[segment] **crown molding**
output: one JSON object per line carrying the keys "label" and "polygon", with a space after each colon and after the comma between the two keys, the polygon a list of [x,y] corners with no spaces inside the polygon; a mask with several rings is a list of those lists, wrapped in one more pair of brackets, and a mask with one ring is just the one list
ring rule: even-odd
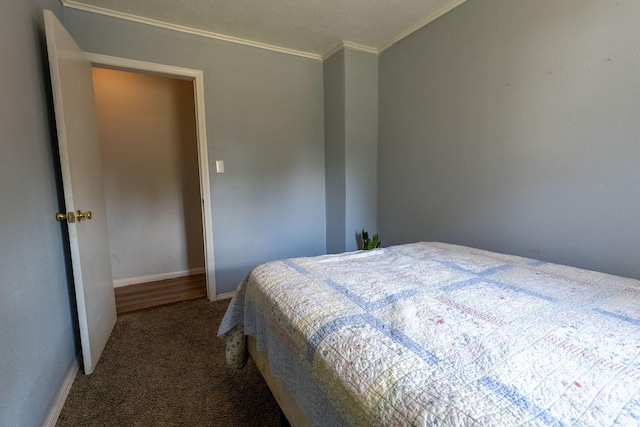
{"label": "crown molding", "polygon": [[389,42],[384,43],[377,48],[378,53],[380,53],[411,34],[416,31],[430,23],[457,7],[466,2],[468,0],[456,0],[420,21],[409,28],[388,41]]}
{"label": "crown molding", "polygon": [[337,52],[345,48],[373,54],[378,55],[379,51],[377,49],[362,45],[346,41],[342,41],[333,48],[326,53],[322,55],[322,60],[324,61]]}
{"label": "crown molding", "polygon": [[201,36],[234,43],[268,50],[291,55],[322,61],[323,56],[318,54],[280,47],[226,35],[188,27],[169,23],[152,19],[99,7],[87,5],[71,0],[61,0],[64,7],[85,11],[116,18],[153,26]]}
{"label": "crown molding", "polygon": [[391,46],[455,8],[466,2],[468,0],[456,0],[420,21],[386,42],[375,48],[346,41],[341,42],[323,55],[281,47],[217,33],[169,23],[100,7],[88,5],[72,0],[60,0],[64,7],[85,11],[171,30],[253,47],[306,58],[323,61],[343,48],[348,48],[377,55]]}
{"label": "crown molding", "polygon": [[380,51],[378,49],[354,43],[347,41],[343,41],[342,46],[343,44],[343,47],[359,51],[364,52],[375,54],[377,55]]}

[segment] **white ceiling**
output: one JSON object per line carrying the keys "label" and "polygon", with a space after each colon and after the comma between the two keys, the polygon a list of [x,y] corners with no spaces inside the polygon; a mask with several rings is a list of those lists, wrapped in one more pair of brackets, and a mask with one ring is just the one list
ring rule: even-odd
{"label": "white ceiling", "polygon": [[379,52],[467,0],[61,0],[64,6],[175,29],[319,59],[328,54],[343,43],[351,47],[373,52]]}

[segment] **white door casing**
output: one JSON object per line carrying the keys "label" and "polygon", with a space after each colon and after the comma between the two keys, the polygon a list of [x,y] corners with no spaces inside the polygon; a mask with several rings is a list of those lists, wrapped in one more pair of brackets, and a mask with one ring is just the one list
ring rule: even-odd
{"label": "white door casing", "polygon": [[102,175],[102,168],[94,100],[91,64],[79,47],[50,10],[44,10],[47,45],[52,85],[65,203],[67,212],[92,211],[92,218],[66,224],[68,229],[84,368],[85,374],[90,374],[94,369],[116,322],[116,314]]}
{"label": "white door casing", "polygon": [[192,81],[194,86],[194,96],[196,117],[198,156],[201,199],[201,213],[203,224],[203,234],[207,291],[208,299],[212,301],[219,299],[231,298],[231,294],[218,295],[215,278],[215,265],[212,216],[212,206],[209,169],[208,142],[205,123],[206,119],[204,89],[204,76],[202,70],[193,69],[169,65],[86,52],[85,57],[90,60],[93,66],[131,72],[139,72],[171,78]]}

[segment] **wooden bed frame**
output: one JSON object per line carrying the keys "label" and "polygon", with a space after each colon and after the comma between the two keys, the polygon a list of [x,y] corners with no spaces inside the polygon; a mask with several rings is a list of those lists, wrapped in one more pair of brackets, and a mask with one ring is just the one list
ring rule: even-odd
{"label": "wooden bed frame", "polygon": [[288,390],[284,381],[280,378],[273,375],[270,370],[267,353],[257,349],[255,337],[247,336],[247,347],[249,354],[268,385],[282,412],[291,426],[296,427],[311,427],[310,423],[297,404],[295,400]]}

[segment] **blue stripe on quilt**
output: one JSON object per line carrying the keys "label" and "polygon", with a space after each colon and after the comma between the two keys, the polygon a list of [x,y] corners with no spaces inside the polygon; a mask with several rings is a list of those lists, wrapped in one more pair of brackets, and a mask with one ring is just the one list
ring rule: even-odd
{"label": "blue stripe on quilt", "polygon": [[360,297],[354,293],[350,291],[345,287],[339,284],[331,279],[326,279],[325,282],[327,284],[333,289],[338,292],[344,294],[351,300],[355,303],[362,308],[366,309],[367,302]]}
{"label": "blue stripe on quilt", "polygon": [[309,347],[307,351],[307,360],[311,363],[313,360],[317,348],[320,344],[329,334],[342,327],[359,323],[367,323],[364,314],[358,314],[335,319],[326,323],[323,327],[319,328],[309,340]]}
{"label": "blue stripe on quilt", "polygon": [[281,261],[281,262],[297,271],[298,273],[303,274],[309,274],[309,272],[303,267],[295,263],[292,259],[286,259]]}
{"label": "blue stripe on quilt", "polygon": [[640,320],[629,317],[615,313],[604,310],[599,308],[592,309],[601,314],[618,319],[623,321],[628,322],[637,326],[640,326]]}
{"label": "blue stripe on quilt", "polygon": [[338,329],[343,327],[360,323],[364,323],[369,325],[383,334],[410,350],[427,363],[431,365],[438,363],[439,359],[432,353],[426,350],[402,332],[391,328],[379,320],[369,314],[358,314],[332,320],[319,329],[309,340],[310,344],[307,353],[307,359],[311,364],[318,347],[327,336]]}
{"label": "blue stripe on quilt", "polygon": [[391,328],[378,319],[370,315],[367,315],[370,324],[379,331],[409,349],[426,362],[431,365],[438,363],[439,359],[432,353],[426,350],[402,332]]}
{"label": "blue stripe on quilt", "polygon": [[445,292],[450,292],[462,289],[466,287],[474,285],[480,283],[484,279],[480,277],[476,277],[465,281],[455,283],[445,286],[441,288],[440,289]]}
{"label": "blue stripe on quilt", "polygon": [[515,266],[512,264],[506,264],[498,266],[489,268],[485,270],[480,273],[479,274],[486,277],[505,270],[513,268]]}
{"label": "blue stripe on quilt", "polygon": [[[452,262],[437,261],[441,264],[456,270],[474,274],[476,277],[456,283],[450,284],[441,288],[442,291],[446,292],[450,292],[462,289],[483,282],[489,283],[504,289],[510,290],[552,302],[557,302],[556,298],[523,288],[503,283],[502,282],[490,279],[487,277],[497,273],[512,268],[514,264],[506,264],[489,268],[478,273],[475,273]],[[538,261],[534,260],[534,264]]]}
{"label": "blue stripe on quilt", "polygon": [[413,288],[415,289],[410,289],[394,294],[388,295],[388,296],[377,301],[372,302],[367,304],[365,308],[368,311],[373,311],[387,306],[391,304],[396,301],[404,299],[410,298],[420,293],[419,289]]}
{"label": "blue stripe on quilt", "polygon": [[550,426],[564,426],[564,424],[551,415],[549,412],[536,405],[525,396],[518,392],[517,388],[513,386],[509,386],[493,379],[489,377],[484,377],[478,380],[479,384],[489,389],[495,393],[503,397],[516,406],[530,413],[545,423]]}
{"label": "blue stripe on quilt", "polygon": [[479,273],[475,273],[470,270],[463,267],[453,262],[437,260],[432,260],[442,265],[455,270],[470,273],[477,274]]}
{"label": "blue stripe on quilt", "polygon": [[493,267],[488,268],[485,270],[479,272],[475,272],[459,265],[453,262],[437,260],[433,260],[442,265],[455,270],[473,274],[480,277],[484,277],[492,275],[498,272],[506,270],[511,268],[515,265],[511,264],[506,264],[500,265]]}
{"label": "blue stripe on quilt", "polygon": [[329,285],[334,290],[345,295],[353,302],[362,308],[366,311],[373,311],[387,306],[393,303],[393,302],[412,297],[420,293],[419,289],[415,288],[402,291],[395,294],[392,294],[373,302],[368,302],[350,290],[331,279],[326,279],[325,283]]}
{"label": "blue stripe on quilt", "polygon": [[557,298],[539,293],[528,289],[516,286],[503,283],[498,281],[492,280],[487,280],[487,282],[495,285],[503,289],[511,290],[517,292],[527,295],[542,299],[551,302],[557,302]]}
{"label": "blue stripe on quilt", "polygon": [[556,298],[520,287],[503,283],[502,282],[482,277],[478,277],[445,286],[439,289],[445,292],[450,292],[459,290],[483,282],[494,285],[500,288],[509,290],[545,300],[551,302],[557,302]]}

